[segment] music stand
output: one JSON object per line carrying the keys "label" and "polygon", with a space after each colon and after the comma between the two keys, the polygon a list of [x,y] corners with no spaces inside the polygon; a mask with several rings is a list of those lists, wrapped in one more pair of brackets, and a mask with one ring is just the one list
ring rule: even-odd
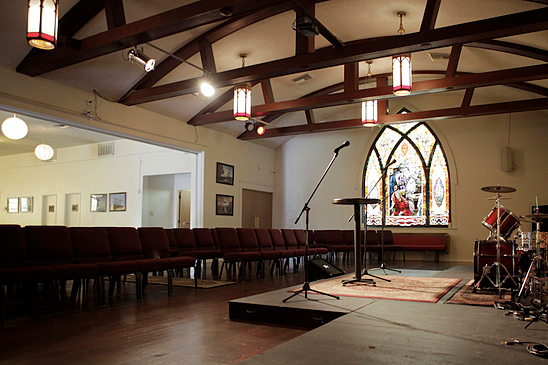
{"label": "music stand", "polygon": [[[362,279],[362,277],[367,275],[381,280],[390,281],[390,280],[384,278],[369,274],[365,266],[362,272],[361,263],[361,221],[360,217],[361,215],[360,210],[362,204],[375,204],[379,203],[379,199],[357,198],[344,198],[340,199],[334,199],[332,204],[349,205],[354,205],[355,234],[354,239],[355,263],[355,278],[350,280],[343,280],[343,285],[357,282],[361,282],[369,284],[376,284],[373,279]],[[364,241],[364,251],[368,250]]]}

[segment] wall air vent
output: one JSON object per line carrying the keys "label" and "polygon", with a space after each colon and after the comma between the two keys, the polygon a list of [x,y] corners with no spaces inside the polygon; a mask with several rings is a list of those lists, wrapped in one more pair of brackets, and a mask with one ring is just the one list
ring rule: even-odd
{"label": "wall air vent", "polygon": [[114,141],[110,141],[112,142],[108,142],[100,143],[98,145],[98,156],[110,156],[114,155],[115,143]]}
{"label": "wall air vent", "polygon": [[316,79],[309,74],[307,73],[305,74],[290,80],[294,82],[294,83],[298,85],[302,85],[310,83],[316,81]]}

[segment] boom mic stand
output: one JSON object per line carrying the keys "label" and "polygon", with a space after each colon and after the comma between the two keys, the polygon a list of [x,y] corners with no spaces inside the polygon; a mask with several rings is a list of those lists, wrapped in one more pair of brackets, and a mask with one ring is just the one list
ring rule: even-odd
{"label": "boom mic stand", "polygon": [[309,261],[308,257],[309,241],[309,213],[310,209],[308,205],[317,190],[322,182],[327,173],[331,167],[335,160],[338,155],[339,150],[349,145],[351,143],[347,140],[345,143],[334,150],[334,154],[331,160],[316,186],[306,203],[305,203],[301,212],[294,223],[297,224],[301,217],[304,212],[306,212],[305,226],[306,230],[305,260],[305,281],[302,288],[283,300],[281,302],[286,302],[290,299],[304,292],[305,298],[308,299],[307,295],[308,291],[324,295],[337,299],[341,299],[337,296],[315,290],[310,288],[309,275]]}

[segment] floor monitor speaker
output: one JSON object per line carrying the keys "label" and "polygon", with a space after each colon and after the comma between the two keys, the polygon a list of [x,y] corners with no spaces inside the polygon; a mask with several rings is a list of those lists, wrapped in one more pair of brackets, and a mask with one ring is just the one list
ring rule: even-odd
{"label": "floor monitor speaker", "polygon": [[338,276],[345,274],[345,272],[327,261],[323,259],[318,258],[314,259],[308,261],[308,272],[309,282]]}

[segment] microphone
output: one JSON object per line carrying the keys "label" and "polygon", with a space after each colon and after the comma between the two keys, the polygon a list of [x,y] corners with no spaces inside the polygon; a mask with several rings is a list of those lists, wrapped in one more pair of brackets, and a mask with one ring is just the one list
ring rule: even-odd
{"label": "microphone", "polygon": [[337,147],[334,151],[334,153],[338,153],[340,149],[344,148],[345,147],[350,145],[350,142],[349,141],[345,141],[341,146]]}
{"label": "microphone", "polygon": [[393,164],[396,163],[396,159],[394,159],[384,168],[387,168]]}

